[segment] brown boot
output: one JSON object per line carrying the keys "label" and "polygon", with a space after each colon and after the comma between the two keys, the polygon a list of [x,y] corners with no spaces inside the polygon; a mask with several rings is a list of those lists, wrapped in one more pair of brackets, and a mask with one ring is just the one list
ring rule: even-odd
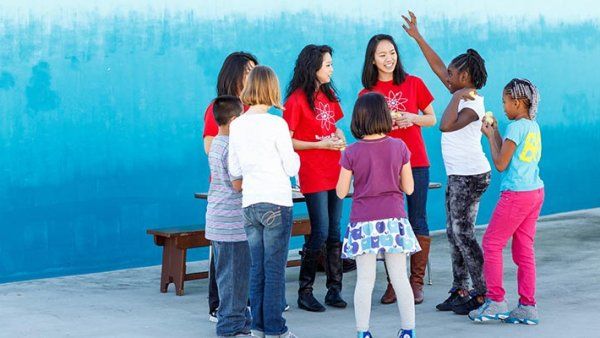
{"label": "brown boot", "polygon": [[387,283],[387,288],[384,294],[381,298],[381,300],[380,300],[382,304],[391,304],[396,302],[397,300],[395,293],[395,292],[389,278],[389,275],[385,261],[384,260],[384,264],[388,285]]}
{"label": "brown boot", "polygon": [[410,258],[410,283],[413,291],[415,304],[419,304],[423,302],[424,298],[423,287],[424,283],[423,281],[430,251],[431,237],[427,236],[416,235],[417,239],[420,245],[422,250],[414,254]]}

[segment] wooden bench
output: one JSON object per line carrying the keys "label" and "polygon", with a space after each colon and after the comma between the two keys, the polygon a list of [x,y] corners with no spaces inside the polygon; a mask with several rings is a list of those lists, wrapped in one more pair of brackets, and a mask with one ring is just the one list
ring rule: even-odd
{"label": "wooden bench", "polygon": [[[184,294],[184,282],[190,280],[203,279],[208,277],[208,271],[189,273],[186,272],[186,259],[187,249],[201,247],[209,247],[211,243],[205,237],[204,227],[200,225],[192,225],[172,228],[151,229],[147,230],[147,234],[153,235],[155,244],[163,247],[162,268],[161,273],[160,292],[166,293],[170,282],[175,285],[176,293],[179,297]],[[310,233],[310,223],[308,218],[298,218],[293,221],[292,232],[291,236],[296,236],[303,235],[306,241]],[[288,267],[300,266],[302,260],[299,259],[295,260],[291,260],[286,263]]]}

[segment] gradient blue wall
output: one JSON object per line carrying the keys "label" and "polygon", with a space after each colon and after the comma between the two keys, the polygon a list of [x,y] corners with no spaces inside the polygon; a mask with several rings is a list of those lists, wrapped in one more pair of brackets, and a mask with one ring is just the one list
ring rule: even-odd
{"label": "gradient blue wall", "polygon": [[[352,106],[360,87],[360,73],[367,40],[375,33],[386,32],[396,35],[404,64],[409,72],[423,78],[436,97],[434,105],[439,117],[450,97],[428,67],[414,42],[403,33],[398,18],[385,8],[373,13],[345,15],[305,8],[287,10],[285,1],[278,12],[262,15],[234,12],[211,16],[202,11],[203,6],[149,9],[141,5],[126,11],[116,6],[97,11],[66,5],[67,11],[38,10],[35,5],[22,5],[11,12],[0,11],[0,231],[0,282],[160,264],[160,251],[144,231],[151,227],[202,223],[206,204],[193,198],[193,192],[208,190],[208,170],[201,139],[203,110],[214,95],[216,77],[224,57],[233,50],[253,51],[262,63],[274,68],[285,86],[290,76],[297,53],[307,43],[325,43],[334,47],[335,79],[347,117],[340,124],[348,132]],[[597,150],[600,140],[598,61],[600,57],[600,32],[598,19],[575,18],[566,22],[546,18],[557,13],[533,15],[533,19],[481,9],[476,18],[455,14],[430,14],[426,7],[419,12],[423,34],[446,61],[472,46],[486,58],[489,75],[488,85],[482,90],[488,109],[501,116],[501,88],[513,77],[527,77],[539,86],[542,97],[539,118],[543,134],[544,149],[541,172],[548,189],[543,214],[600,206]],[[435,127],[424,131],[432,166],[431,180],[446,182],[440,151],[440,133]],[[444,191],[431,191],[428,207],[431,228],[444,228]],[[486,223],[497,199],[500,175],[494,171],[493,183],[482,200],[478,223]],[[390,3],[394,11],[404,12],[409,6]],[[192,259],[205,257],[203,250],[192,250]]]}

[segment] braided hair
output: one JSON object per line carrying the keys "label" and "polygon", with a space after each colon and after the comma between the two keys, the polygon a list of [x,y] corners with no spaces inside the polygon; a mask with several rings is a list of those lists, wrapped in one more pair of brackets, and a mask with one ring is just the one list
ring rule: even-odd
{"label": "braided hair", "polygon": [[487,79],[487,72],[485,66],[485,62],[478,52],[473,49],[468,49],[466,52],[460,55],[453,59],[450,65],[456,68],[460,72],[465,71],[469,74],[474,85],[476,89],[480,89],[485,86]]}
{"label": "braided hair", "polygon": [[525,79],[513,78],[504,88],[504,93],[509,96],[513,99],[523,101],[528,108],[528,112],[530,119],[535,120],[537,114],[538,104],[540,100],[539,92],[536,86],[532,84],[529,80]]}

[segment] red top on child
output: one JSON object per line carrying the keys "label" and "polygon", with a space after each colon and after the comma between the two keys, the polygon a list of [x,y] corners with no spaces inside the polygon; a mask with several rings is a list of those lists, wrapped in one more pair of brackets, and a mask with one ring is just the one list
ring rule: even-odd
{"label": "red top on child", "polygon": [[[386,99],[390,111],[405,112],[416,114],[422,111],[430,105],[434,98],[424,83],[418,76],[407,75],[405,81],[399,85],[395,85],[392,81],[378,81],[371,90],[365,89],[360,91],[359,96],[372,91],[381,93]],[[430,167],[420,126],[414,124],[413,126],[403,129],[399,128],[394,125],[392,131],[387,135],[403,140],[412,154],[411,161],[411,167],[415,168],[420,167]]]}
{"label": "red top on child", "polygon": [[[338,101],[331,101],[319,90],[315,96],[314,101],[315,110],[311,109],[305,94],[302,90],[298,89],[291,94],[284,105],[283,117],[288,124],[290,131],[294,131],[293,138],[301,141],[316,142],[335,135],[337,128],[335,124],[344,116]],[[301,163],[299,172],[300,188],[302,193],[313,193],[335,189],[340,171],[340,150],[311,149],[309,150],[297,150]]]}

